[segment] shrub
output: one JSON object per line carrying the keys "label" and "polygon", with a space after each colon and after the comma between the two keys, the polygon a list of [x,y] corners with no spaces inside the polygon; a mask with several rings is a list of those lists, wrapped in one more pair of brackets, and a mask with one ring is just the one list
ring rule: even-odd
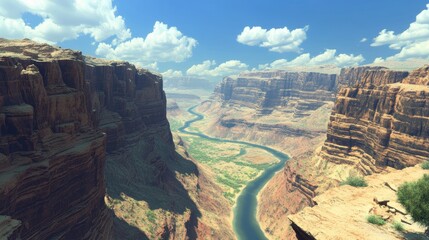
{"label": "shrub", "polygon": [[424,169],[429,170],[429,161],[426,161],[422,163],[421,167]]}
{"label": "shrub", "polygon": [[401,232],[404,231],[404,227],[402,223],[397,221],[394,221],[392,224],[393,228],[396,230]]}
{"label": "shrub", "polygon": [[376,215],[371,215],[367,217],[367,221],[370,223],[378,225],[380,225],[380,226],[385,224],[386,223],[384,219],[380,216]]}
{"label": "shrub", "polygon": [[348,185],[356,187],[364,187],[368,186],[366,182],[363,177],[357,176],[349,176],[346,180],[340,183],[340,185]]}
{"label": "shrub", "polygon": [[410,214],[414,221],[418,222],[425,226],[429,229],[429,175],[425,174],[423,177],[415,182],[409,182],[405,183],[398,188],[397,196],[399,201],[405,208]]}

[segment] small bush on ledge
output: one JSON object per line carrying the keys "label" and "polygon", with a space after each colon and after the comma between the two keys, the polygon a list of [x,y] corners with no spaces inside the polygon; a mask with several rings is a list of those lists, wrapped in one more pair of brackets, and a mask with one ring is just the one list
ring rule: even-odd
{"label": "small bush on ledge", "polygon": [[340,185],[349,185],[355,187],[364,187],[368,186],[368,185],[364,179],[363,177],[357,176],[349,176],[346,180],[340,183]]}
{"label": "small bush on ledge", "polygon": [[367,217],[367,221],[372,224],[378,225],[380,226],[385,224],[386,223],[384,219],[380,216],[376,215],[370,215]]}
{"label": "small bush on ledge", "polygon": [[392,224],[393,228],[397,231],[402,232],[404,231],[404,227],[402,223],[398,221],[394,221]]}
{"label": "small bush on ledge", "polygon": [[429,161],[424,161],[426,162],[423,162],[421,166],[423,168],[421,169],[429,170]]}

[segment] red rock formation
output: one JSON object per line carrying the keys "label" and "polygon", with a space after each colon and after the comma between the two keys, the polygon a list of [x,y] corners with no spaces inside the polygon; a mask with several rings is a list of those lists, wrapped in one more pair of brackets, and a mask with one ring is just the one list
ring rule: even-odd
{"label": "red rock formation", "polygon": [[[261,204],[265,204],[271,201],[285,202],[284,208],[289,209],[283,215],[279,214],[278,219],[296,212],[307,204],[312,205],[310,198],[336,185],[351,173],[371,174],[375,172],[385,171],[386,167],[401,168],[417,164],[429,157],[428,144],[428,135],[429,129],[428,114],[429,88],[425,85],[428,72],[427,67],[416,70],[411,73],[397,72],[381,68],[363,68],[343,69],[338,79],[340,83],[351,86],[343,88],[339,91],[335,105],[331,115],[328,128],[327,139],[320,150],[290,160],[287,164],[283,173],[279,173],[267,186],[261,195]],[[274,221],[267,226],[274,230],[281,227],[279,222]],[[278,236],[289,236],[289,231],[277,231]],[[276,210],[270,210],[260,214],[274,214]],[[300,177],[291,180],[291,175]]]}
{"label": "red rock formation", "polygon": [[408,72],[402,71],[392,71],[386,68],[382,67],[354,67],[350,68],[343,68],[337,78],[337,89],[340,90],[343,88],[361,86],[370,87],[379,86],[385,84],[394,83],[402,81],[408,74]]}
{"label": "red rock formation", "polygon": [[207,117],[204,124],[199,127],[209,134],[220,137],[245,140],[271,146],[294,155],[306,152],[309,146],[317,144],[314,140],[325,134],[329,115],[335,95],[335,74],[326,74],[310,72],[288,72],[280,70],[274,71],[244,73],[237,76],[225,78],[215,91],[214,95],[210,100],[203,103],[197,110],[204,113]]}
{"label": "red rock formation", "polygon": [[[229,212],[221,201],[226,201],[196,164],[176,153],[166,114],[166,100],[161,76],[139,69],[130,63],[102,60],[84,56],[79,52],[36,43],[29,40],[15,41],[0,39],[0,236],[27,239],[139,239],[153,237],[166,239],[203,237],[209,235],[219,238],[232,238],[231,226],[222,219]],[[114,207],[106,208],[105,195],[108,202],[125,198],[147,203],[150,209],[160,209],[165,215],[157,225],[156,232],[148,233],[138,226],[130,224],[141,220],[141,215],[131,222],[119,217]],[[203,211],[217,212],[217,218],[207,220],[201,215]],[[210,225],[210,221],[218,222],[219,230]],[[219,198],[207,200],[216,194]]]}
{"label": "red rock formation", "polygon": [[259,108],[257,109],[278,107],[287,105],[291,99],[305,99],[312,103],[313,107],[320,107],[320,101],[326,101],[333,100],[333,92],[335,85],[336,74],[329,74],[298,72],[272,71],[270,72],[253,72],[240,74],[238,77],[228,77],[223,80],[219,88],[215,90],[220,96],[222,100],[233,102],[246,106]]}
{"label": "red rock formation", "polygon": [[[111,234],[112,218],[104,203],[105,188],[104,179],[105,151],[105,135],[96,128],[98,124],[92,108],[93,103],[87,94],[91,91],[89,83],[84,81],[84,63],[82,55],[76,52],[59,50],[46,45],[38,45],[27,40],[19,43],[1,40],[0,45],[3,53],[0,59],[0,136],[1,174],[0,213],[21,221],[20,237],[24,239],[38,239],[57,238],[62,239],[109,238]],[[44,56],[36,56],[39,49]],[[41,47],[34,52],[32,46]],[[58,56],[46,56],[55,52]]]}
{"label": "red rock formation", "polygon": [[[415,76],[427,72],[427,68],[414,71],[410,77],[403,80],[404,83],[391,83],[396,81],[397,72],[388,73],[384,70],[380,73],[371,71],[363,76],[361,82],[354,87],[340,89],[328,128],[327,139],[322,150],[322,156],[325,160],[339,164],[347,164],[354,165],[356,169],[365,174],[369,174],[380,171],[376,169],[388,166],[398,169],[416,164],[428,158],[429,154],[428,146],[429,126],[429,87],[419,84]],[[384,81],[383,76],[391,76],[392,78],[387,77]],[[417,84],[407,84],[413,81]]]}

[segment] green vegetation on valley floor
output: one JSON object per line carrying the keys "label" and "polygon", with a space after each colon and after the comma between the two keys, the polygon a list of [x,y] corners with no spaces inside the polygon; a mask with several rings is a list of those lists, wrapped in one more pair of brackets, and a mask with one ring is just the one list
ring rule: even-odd
{"label": "green vegetation on valley floor", "polygon": [[[186,144],[188,153],[196,160],[208,167],[215,175],[215,182],[222,188],[224,196],[233,204],[241,189],[247,185],[247,183],[254,179],[265,169],[278,161],[275,157],[263,150],[236,143],[220,142],[202,138],[195,136],[179,132],[178,129],[188,120],[192,119],[192,115],[184,114],[179,117],[169,117],[171,131],[179,134]],[[186,129],[193,132],[201,132],[197,127],[191,126]]]}

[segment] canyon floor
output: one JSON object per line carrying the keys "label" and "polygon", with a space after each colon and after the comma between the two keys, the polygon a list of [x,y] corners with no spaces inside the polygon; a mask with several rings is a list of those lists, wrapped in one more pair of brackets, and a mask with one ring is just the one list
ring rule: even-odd
{"label": "canyon floor", "polygon": [[[194,106],[200,103],[199,99],[192,100],[185,98],[176,97],[170,99],[170,105],[178,105],[172,109],[169,109],[168,115],[172,132],[178,134],[183,140],[184,145],[190,156],[211,171],[217,184],[221,187],[223,195],[228,199],[231,206],[234,205],[239,192],[245,187],[247,183],[256,178],[264,169],[278,161],[275,157],[263,150],[246,146],[242,144],[232,143],[225,142],[221,143],[207,139],[203,139],[189,134],[179,132],[178,128],[183,125],[186,121],[191,120],[194,116],[190,114],[186,111],[189,107]],[[188,130],[194,132],[202,132],[200,121],[192,125]],[[210,95],[201,95],[202,101]],[[185,95],[188,91],[183,91]],[[206,92],[202,91],[203,94]]]}

